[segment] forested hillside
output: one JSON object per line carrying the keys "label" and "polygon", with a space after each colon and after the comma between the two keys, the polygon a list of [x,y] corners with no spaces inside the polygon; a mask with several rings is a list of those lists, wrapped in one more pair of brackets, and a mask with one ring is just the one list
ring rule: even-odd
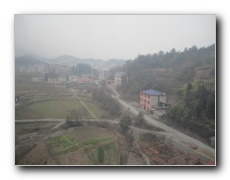
{"label": "forested hillside", "polygon": [[123,78],[122,84],[118,89],[125,99],[140,101],[139,100],[139,94],[141,90],[153,89],[161,92],[165,92],[168,96],[178,96],[177,101],[171,103],[170,111],[167,116],[176,123],[197,133],[201,136],[207,139],[214,135],[215,125],[215,44],[205,48],[198,49],[195,45],[189,49],[185,48],[183,52],[179,52],[173,49],[169,52],[164,53],[163,51],[154,54],[140,55],[132,61],[127,61],[125,65],[115,69],[111,69],[111,74],[117,71],[123,71],[127,73],[127,78]]}
{"label": "forested hillside", "polygon": [[140,91],[147,89],[153,89],[170,94],[174,94],[181,93],[181,89],[186,83],[193,82],[201,80],[209,81],[210,80],[214,82],[215,72],[215,46],[214,44],[206,48],[202,48],[198,49],[194,46],[188,49],[186,47],[183,52],[177,52],[174,48],[169,52],[164,53],[163,51],[154,54],[140,55],[132,61],[131,60],[127,61],[125,65],[119,68],[111,69],[112,74],[117,71],[122,71],[126,72],[128,77],[128,81],[124,82],[120,90],[125,94],[130,94],[138,96]]}
{"label": "forested hillside", "polygon": [[18,66],[25,66],[38,65],[45,64],[45,63],[35,58],[28,56],[22,56],[20,57],[16,57],[15,60],[15,65]]}

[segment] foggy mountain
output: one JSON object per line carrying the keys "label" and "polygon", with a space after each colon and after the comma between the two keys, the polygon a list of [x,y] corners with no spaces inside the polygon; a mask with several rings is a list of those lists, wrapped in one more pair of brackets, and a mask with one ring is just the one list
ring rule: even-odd
{"label": "foggy mountain", "polygon": [[[27,54],[27,55],[16,57],[15,56],[16,65],[28,65],[46,63],[53,64],[57,64],[71,66],[76,65],[80,63],[83,63],[91,65],[94,68],[105,67],[109,68],[115,66],[122,66],[126,61],[127,60],[117,59],[111,59],[106,61],[99,59],[88,58],[84,59],[68,55],[62,55],[55,58],[46,58],[42,57],[32,54]],[[31,59],[31,63],[30,61]]]}
{"label": "foggy mountain", "polygon": [[18,66],[25,66],[34,65],[38,65],[45,64],[45,62],[40,60],[37,58],[31,57],[33,56],[21,56],[19,57],[15,57],[15,65]]}

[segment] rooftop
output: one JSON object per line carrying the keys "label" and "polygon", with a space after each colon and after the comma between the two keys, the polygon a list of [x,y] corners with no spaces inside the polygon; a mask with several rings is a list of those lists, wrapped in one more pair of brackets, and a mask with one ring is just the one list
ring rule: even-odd
{"label": "rooftop", "polygon": [[149,89],[151,90],[145,90],[140,92],[144,92],[145,94],[154,95],[161,95],[162,93],[155,90]]}
{"label": "rooftop", "polygon": [[122,76],[127,74],[124,72],[115,72],[116,77],[117,76]]}

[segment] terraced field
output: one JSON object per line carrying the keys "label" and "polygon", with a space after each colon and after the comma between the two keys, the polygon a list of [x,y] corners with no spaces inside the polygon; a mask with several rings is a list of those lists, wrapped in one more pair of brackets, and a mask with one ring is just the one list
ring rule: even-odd
{"label": "terraced field", "polygon": [[49,140],[48,143],[49,150],[52,155],[58,156],[66,153],[73,152],[79,149],[83,149],[86,155],[89,159],[92,164],[95,165],[115,165],[119,163],[118,151],[116,143],[116,138],[114,134],[109,132],[108,130],[102,128],[89,126],[85,126],[87,127],[78,128],[70,132],[60,135]]}
{"label": "terraced field", "polygon": [[[120,160],[116,139],[116,135],[109,131],[103,128],[91,126],[82,126],[80,127],[72,127],[67,130],[53,133],[48,135],[47,138],[44,138],[44,131],[39,131],[35,134],[33,134],[33,141],[31,141],[31,146],[29,142],[28,144],[30,138],[28,136],[26,141],[26,145],[32,149],[27,150],[23,156],[21,154],[17,160],[18,164],[25,165],[90,165],[118,165]],[[26,135],[16,135],[17,139],[17,144],[20,144],[18,152],[19,150],[23,154],[20,149],[25,147],[23,137]],[[43,140],[39,139],[39,137],[43,137]],[[27,135],[30,136],[30,134]]]}

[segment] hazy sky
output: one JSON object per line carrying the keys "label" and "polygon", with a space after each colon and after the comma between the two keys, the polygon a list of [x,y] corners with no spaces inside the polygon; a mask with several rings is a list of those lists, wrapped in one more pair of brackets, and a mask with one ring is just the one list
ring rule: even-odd
{"label": "hazy sky", "polygon": [[149,54],[157,53],[162,49],[164,52],[169,51],[173,48],[177,50],[183,51],[185,47],[189,48],[195,45],[199,48],[208,46],[216,42],[216,15],[15,15],[15,48],[16,52],[22,50],[30,52],[43,57],[52,58],[66,54],[82,58],[94,58],[106,60],[111,58],[124,59],[134,59],[139,54]]}

